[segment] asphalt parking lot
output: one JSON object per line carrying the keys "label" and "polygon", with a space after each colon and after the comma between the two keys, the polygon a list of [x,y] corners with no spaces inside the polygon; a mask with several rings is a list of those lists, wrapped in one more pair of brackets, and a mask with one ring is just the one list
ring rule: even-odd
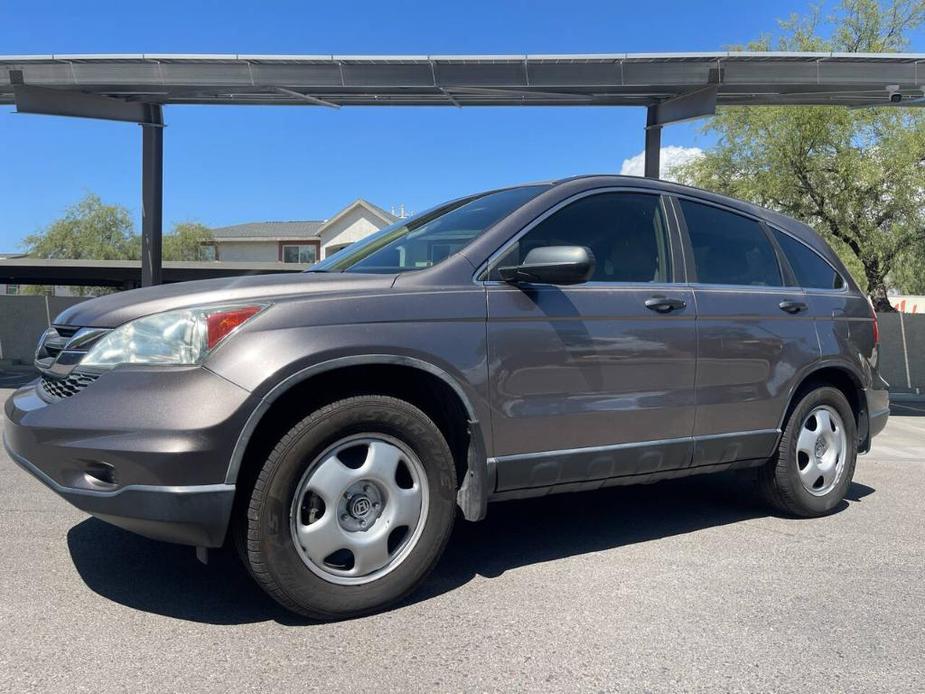
{"label": "asphalt parking lot", "polygon": [[231,554],[217,555],[207,567],[195,562],[192,549],[149,541],[107,525],[72,508],[0,455],[0,691],[350,691],[513,691],[534,690],[923,692],[925,681],[925,404],[898,405],[885,433],[876,440],[873,453],[860,459],[849,500],[832,516],[812,521],[771,517],[739,476],[715,476],[494,505],[483,524],[459,524],[446,555],[419,595],[388,613],[336,624],[305,624],[278,608],[254,586]]}

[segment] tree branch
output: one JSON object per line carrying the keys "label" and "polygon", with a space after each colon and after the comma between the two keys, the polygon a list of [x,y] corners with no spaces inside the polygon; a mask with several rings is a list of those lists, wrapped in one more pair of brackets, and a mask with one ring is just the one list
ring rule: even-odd
{"label": "tree branch", "polygon": [[846,244],[863,263],[864,255],[860,245],[857,240],[843,231],[838,223],[825,209],[825,197],[813,185],[804,166],[796,164],[794,168],[797,176],[815,206],[815,212],[827,225],[832,235]]}

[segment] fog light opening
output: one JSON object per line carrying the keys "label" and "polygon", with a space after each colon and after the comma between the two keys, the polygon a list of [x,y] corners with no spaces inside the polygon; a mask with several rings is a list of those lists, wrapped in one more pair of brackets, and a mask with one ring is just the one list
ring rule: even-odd
{"label": "fog light opening", "polygon": [[86,465],[84,472],[85,479],[91,484],[95,486],[105,486],[110,487],[116,485],[116,472],[114,467],[110,464],[99,461],[94,461]]}

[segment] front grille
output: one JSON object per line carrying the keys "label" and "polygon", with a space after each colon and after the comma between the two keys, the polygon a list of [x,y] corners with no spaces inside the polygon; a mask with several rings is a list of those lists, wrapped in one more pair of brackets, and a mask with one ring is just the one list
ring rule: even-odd
{"label": "front grille", "polygon": [[80,328],[75,326],[51,326],[43,335],[35,355],[36,365],[43,370],[53,364],[60,354],[66,347],[70,339],[76,335]]}
{"label": "front grille", "polygon": [[65,347],[68,341],[76,332],[78,328],[68,329],[69,328],[55,326],[47,332],[41,345],[41,348],[44,352],[52,361],[57,358],[60,353]]}
{"label": "front grille", "polygon": [[51,399],[62,399],[74,395],[82,390],[97,379],[98,375],[86,373],[71,373],[66,379],[55,379],[44,376],[41,381],[41,387],[44,393]]}
{"label": "front grille", "polygon": [[81,361],[95,342],[109,331],[101,328],[83,328],[76,326],[52,325],[43,335],[35,354],[34,365],[45,377],[45,392],[52,397],[66,397],[72,395],[87,385],[95,377],[83,375],[70,379],[71,372]]}
{"label": "front grille", "polygon": [[55,325],[54,327],[58,334],[62,337],[69,338],[74,336],[81,328],[77,326]]}

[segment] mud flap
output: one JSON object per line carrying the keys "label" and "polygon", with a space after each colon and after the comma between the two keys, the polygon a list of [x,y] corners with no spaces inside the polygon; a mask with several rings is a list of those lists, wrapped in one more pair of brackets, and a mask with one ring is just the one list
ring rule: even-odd
{"label": "mud flap", "polygon": [[481,521],[486,515],[489,492],[488,468],[480,426],[477,421],[471,420],[468,422],[469,436],[469,444],[467,454],[467,470],[457,495],[457,503],[467,521]]}

